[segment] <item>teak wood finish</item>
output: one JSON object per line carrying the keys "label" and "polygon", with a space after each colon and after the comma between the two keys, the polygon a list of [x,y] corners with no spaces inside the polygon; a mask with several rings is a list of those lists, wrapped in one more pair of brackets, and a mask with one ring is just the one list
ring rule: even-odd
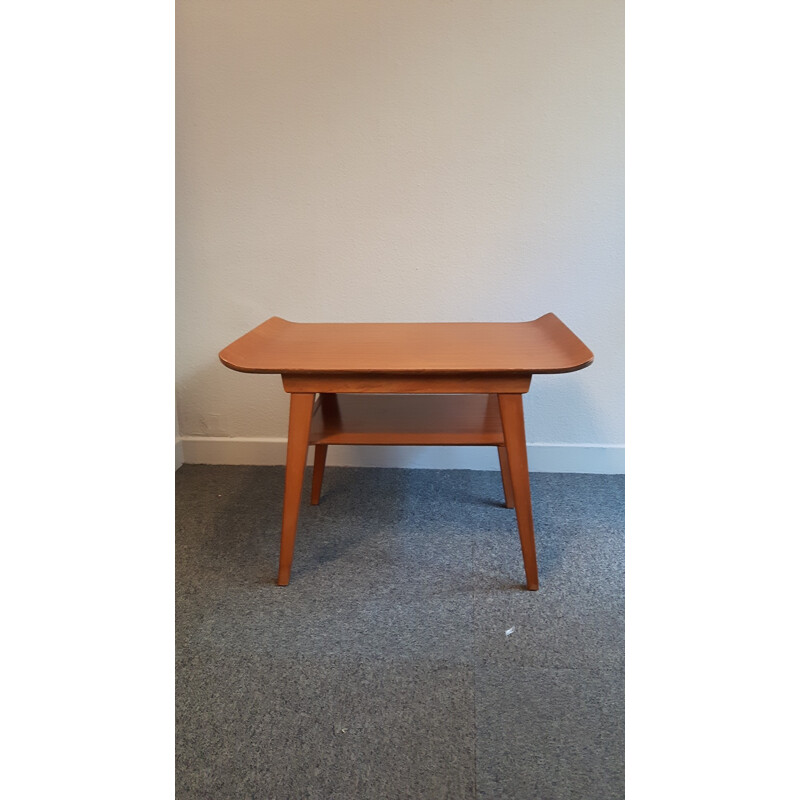
{"label": "teak wood finish", "polygon": [[241,372],[280,374],[290,398],[290,410],[278,585],[288,585],[308,447],[315,445],[311,503],[319,504],[328,445],[337,444],[388,445],[484,445],[497,447],[507,508],[515,508],[528,590],[539,589],[522,401],[533,374],[573,372],[593,362],[591,350],[552,313],[533,321],[516,323],[293,323],[274,316],[228,346],[218,355],[225,366]]}

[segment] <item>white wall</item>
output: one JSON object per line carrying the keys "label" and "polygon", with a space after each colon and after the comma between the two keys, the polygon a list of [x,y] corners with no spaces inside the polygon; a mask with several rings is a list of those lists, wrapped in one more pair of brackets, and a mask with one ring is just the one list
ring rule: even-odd
{"label": "white wall", "polygon": [[[176,324],[178,410],[186,460],[236,460],[255,441],[271,442],[280,464],[289,403],[278,376],[243,375],[223,368],[216,355],[228,343],[273,314],[297,321],[516,321],[554,311],[596,354],[592,367],[569,375],[535,377],[525,403],[528,442],[559,446],[568,471],[621,471],[624,430],[623,275],[624,22],[622,0],[196,0],[177,0],[177,295]],[[587,447],[564,450],[563,445],[588,445],[620,467],[596,470],[582,465]]]}

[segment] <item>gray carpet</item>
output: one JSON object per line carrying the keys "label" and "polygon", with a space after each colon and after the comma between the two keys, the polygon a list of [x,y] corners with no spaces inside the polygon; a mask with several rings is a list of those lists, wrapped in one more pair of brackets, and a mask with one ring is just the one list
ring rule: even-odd
{"label": "gray carpet", "polygon": [[320,506],[309,507],[310,469],[307,474],[290,586],[276,587],[283,480],[282,468],[184,465],[176,473],[177,529],[176,552],[176,797],[287,799],[470,798],[544,800],[615,800],[624,796],[624,476],[531,474],[541,588],[537,593],[523,590],[524,572],[514,512],[503,507],[500,472],[327,468]]}

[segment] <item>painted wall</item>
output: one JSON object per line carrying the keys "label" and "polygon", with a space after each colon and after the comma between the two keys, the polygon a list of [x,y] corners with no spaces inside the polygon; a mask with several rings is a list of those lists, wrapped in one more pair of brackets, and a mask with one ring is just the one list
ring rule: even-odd
{"label": "painted wall", "polygon": [[220,348],[273,314],[297,321],[517,321],[553,311],[595,351],[595,365],[571,375],[536,377],[525,401],[528,442],[620,448],[624,438],[623,263],[624,16],[622,0],[177,0],[176,346],[178,415],[187,460],[202,460],[203,442],[281,441],[286,431],[288,400],[277,376],[244,375],[225,369],[216,358]]}

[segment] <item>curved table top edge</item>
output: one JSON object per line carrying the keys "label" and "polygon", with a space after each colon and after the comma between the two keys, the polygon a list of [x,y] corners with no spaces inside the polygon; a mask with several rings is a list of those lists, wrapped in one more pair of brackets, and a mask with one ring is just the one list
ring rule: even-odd
{"label": "curved table top edge", "polygon": [[[534,320],[519,322],[448,322],[378,323],[364,322],[342,323],[295,323],[274,315],[221,350],[218,357],[224,366],[236,371],[253,374],[301,375],[305,374],[352,375],[432,376],[437,375],[473,375],[554,374],[573,372],[590,366],[594,360],[594,354],[554,313],[548,313]],[[534,335],[546,338],[548,334],[552,337],[553,350],[570,347],[573,357],[547,366],[538,367],[529,363],[524,366],[494,366],[486,364],[466,368],[462,366],[416,366],[412,367],[380,366],[310,366],[294,363],[265,364],[262,349],[258,349],[258,363],[252,363],[256,344],[261,348],[272,338],[278,340],[281,334],[304,327],[306,331],[315,327],[355,329],[364,326],[378,331],[394,328],[424,329],[427,325],[439,328],[455,326],[472,330],[484,326],[496,328],[516,329],[533,328]]]}

